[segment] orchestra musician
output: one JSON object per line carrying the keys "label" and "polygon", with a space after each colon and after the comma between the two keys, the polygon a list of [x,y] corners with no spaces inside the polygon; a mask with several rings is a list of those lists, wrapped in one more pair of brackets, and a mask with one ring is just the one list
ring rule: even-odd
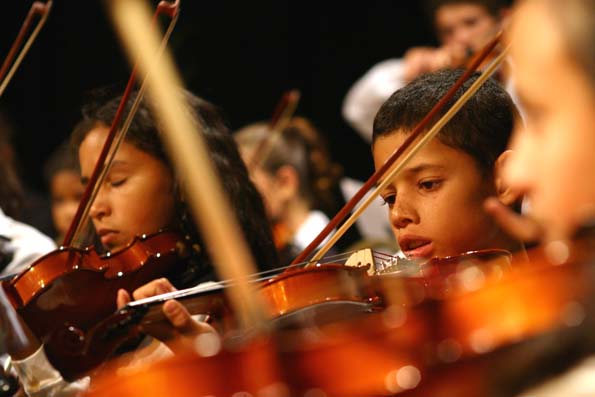
{"label": "orchestra musician", "polygon": [[[514,77],[520,101],[526,112],[526,125],[519,124],[513,136],[511,147],[514,153],[505,169],[504,176],[511,187],[526,195],[530,203],[530,212],[526,218],[511,213],[493,200],[486,202],[486,208],[512,233],[526,239],[541,239],[545,244],[569,239],[592,228],[595,217],[595,159],[593,152],[595,139],[595,0],[572,0],[561,2],[553,0],[523,0],[516,7],[510,34],[511,49]],[[525,392],[521,396],[595,395],[595,384],[593,376],[595,369],[593,330],[588,328],[581,337],[570,342],[559,338],[538,361],[545,364],[549,379]],[[592,257],[593,244],[584,248],[591,251],[587,257]]]}
{"label": "orchestra musician", "polygon": [[[502,169],[510,153],[506,148],[518,112],[508,93],[494,80],[488,80],[431,142],[419,152],[405,168],[402,173],[385,188],[381,195],[387,205],[392,229],[402,251],[409,257],[426,259],[458,255],[467,251],[494,248],[506,249],[512,253],[522,247],[517,240],[510,238],[484,210],[483,203],[486,198],[495,196],[503,206],[513,206],[518,197],[503,181]],[[372,148],[375,166],[379,168],[396,148],[400,146],[413,129],[462,74],[462,70],[445,70],[421,76],[393,94],[382,106],[375,118]],[[462,88],[467,88],[478,77],[477,72]],[[451,103],[460,97],[463,90],[459,89]]]}
{"label": "orchestra musician", "polygon": [[75,215],[84,191],[84,187],[80,184],[80,169],[77,157],[70,146],[66,141],[58,147],[51,155],[44,167],[44,177],[50,193],[52,218],[55,231],[54,239],[58,245],[62,242]]}
{"label": "orchestra musician", "polygon": [[[502,227],[523,237],[541,238],[545,241],[570,238],[583,226],[589,224],[595,215],[595,160],[592,153],[595,142],[595,73],[594,0],[523,0],[519,5],[512,31],[514,73],[519,94],[527,116],[527,125],[516,130],[511,146],[514,152],[504,151],[515,115],[514,105],[501,87],[490,81],[468,105],[469,109],[449,124],[436,140],[423,150],[406,172],[383,192],[395,233],[408,255],[421,257],[457,254],[470,249],[498,247],[514,250],[520,246],[516,240],[507,236],[483,212],[484,206],[500,223]],[[119,164],[108,178],[92,215],[105,246],[115,250],[125,245],[125,239],[139,232],[155,231],[153,227],[173,226],[168,220],[176,213],[175,205],[165,205],[154,208],[164,221],[145,230],[132,231],[128,223],[101,228],[115,209],[130,211],[137,210],[117,198],[139,174],[132,173],[134,156],[156,161],[152,182],[165,183],[165,192],[175,193],[174,182],[162,160],[139,141],[128,139]],[[374,124],[373,154],[377,167],[403,139],[412,127],[427,112],[417,111],[428,103],[409,103],[422,96],[414,88],[429,96],[429,87],[449,88],[457,72],[438,72],[413,81],[409,86],[395,93],[381,108]],[[547,384],[524,395],[590,395],[594,390],[576,389],[576,371],[565,373],[555,384]],[[79,143],[83,171],[88,173],[90,160],[97,152],[95,147],[104,135],[109,120],[87,131]],[[519,192],[530,198],[532,220],[523,219],[510,210]],[[180,306],[174,306],[180,317],[167,316],[175,326],[181,318],[186,326],[189,317]],[[578,364],[577,371],[592,371],[595,364],[589,359]],[[151,287],[155,293],[171,290],[171,285],[158,282]],[[478,123],[489,133],[479,135],[474,123]],[[402,234],[404,229],[417,227],[416,234]],[[120,304],[130,298],[124,293],[119,293]],[[143,196],[133,203],[152,203]],[[412,105],[407,113],[395,107]],[[38,390],[31,395],[56,395]],[[172,198],[160,197],[166,203],[176,203]],[[529,227],[544,234],[527,233]],[[492,124],[489,119],[503,117]],[[497,142],[484,142],[495,137]]]}
{"label": "orchestra musician", "polygon": [[[310,120],[302,117],[293,117],[277,137],[263,121],[245,126],[233,134],[248,167],[253,181],[263,197],[269,218],[273,226],[275,241],[280,254],[282,263],[287,264],[309,244],[329,222],[328,215],[334,215],[346,199],[350,198],[354,189],[361,187],[361,182],[342,176],[342,168],[332,161],[323,137]],[[348,250],[355,243],[375,242],[384,246],[391,246],[391,237],[383,209],[379,205],[370,208],[359,218],[355,228],[351,229],[337,244],[338,250]],[[263,155],[257,153],[263,142],[265,146]],[[270,146],[266,148],[266,142],[270,142]]]}
{"label": "orchestra musician", "polygon": [[427,0],[427,12],[441,45],[437,48],[429,47],[414,47],[408,50],[403,57],[385,60],[375,65],[354,83],[345,97],[342,109],[343,116],[355,131],[368,142],[372,142],[372,130],[374,117],[383,102],[394,92],[422,74],[446,68],[460,67],[470,55],[477,52],[505,25],[508,18],[508,2],[504,0]]}
{"label": "orchestra musician", "polygon": [[[126,247],[137,235],[155,233],[165,228],[182,234],[192,248],[192,255],[186,261],[186,269],[170,279],[158,279],[140,288],[132,294],[135,299],[171,291],[216,279],[209,257],[208,247],[204,247],[200,235],[191,219],[179,186],[184,182],[177,179],[160,141],[160,132],[147,106],[143,102],[125,139],[116,155],[105,181],[91,207],[90,216],[99,240],[105,250],[116,252]],[[186,92],[186,97],[203,126],[204,135],[217,170],[224,178],[224,188],[234,204],[237,216],[252,252],[261,269],[270,269],[279,265],[261,199],[249,177],[231,136],[222,121],[216,107]],[[83,183],[88,180],[120,101],[119,97],[84,107],[82,120],[77,124],[72,135],[72,142],[78,149]],[[74,395],[89,384],[85,381],[69,384],[50,366],[41,348],[32,356],[12,361],[24,384],[25,393],[34,396],[53,396]],[[185,308],[175,300],[163,304],[163,312],[172,325],[168,330],[155,329],[154,336],[170,340],[213,331],[209,325],[192,319]],[[153,344],[145,348],[146,354],[138,354],[145,360],[171,354],[163,345]],[[125,290],[119,290],[117,299],[121,307],[132,298]]]}
{"label": "orchestra musician", "polygon": [[[266,122],[254,123],[246,126],[234,133],[234,138],[249,169],[252,180],[262,195],[267,213],[274,231],[275,242],[280,254],[282,263],[288,265],[328,223],[329,219],[322,209],[335,207],[334,198],[331,193],[331,189],[337,182],[341,169],[335,164],[331,163],[324,147],[316,144],[322,143],[313,134],[313,128],[307,120],[294,117],[278,136],[273,138]],[[270,146],[265,149],[262,155],[256,152],[264,140],[270,140]]]}

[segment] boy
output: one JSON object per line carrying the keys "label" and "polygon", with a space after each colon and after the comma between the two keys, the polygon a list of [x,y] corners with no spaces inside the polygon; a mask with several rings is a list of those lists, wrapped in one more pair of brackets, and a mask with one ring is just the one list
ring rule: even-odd
{"label": "boy", "polygon": [[[489,80],[477,93],[425,148],[418,153],[402,172],[381,194],[389,209],[389,217],[393,232],[403,252],[410,257],[424,258],[452,256],[473,250],[499,248],[514,251],[520,248],[519,244],[504,233],[483,209],[483,203],[487,197],[495,195],[503,205],[510,206],[515,202],[517,196],[503,183],[501,175],[502,164],[509,153],[505,150],[517,111],[510,97],[497,82]],[[462,71],[446,70],[422,76],[393,94],[381,107],[374,122],[372,150],[376,168],[380,167],[386,159],[406,138],[410,132],[461,75]],[[456,95],[451,104],[477,79],[476,73]]]}

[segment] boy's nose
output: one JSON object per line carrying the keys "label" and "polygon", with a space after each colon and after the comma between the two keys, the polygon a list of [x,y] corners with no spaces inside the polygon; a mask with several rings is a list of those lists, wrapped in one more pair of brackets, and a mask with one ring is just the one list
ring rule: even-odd
{"label": "boy's nose", "polygon": [[414,209],[404,203],[397,201],[393,207],[391,211],[390,218],[391,222],[395,228],[400,229],[404,228],[408,225],[412,223],[418,223],[419,221],[418,217]]}

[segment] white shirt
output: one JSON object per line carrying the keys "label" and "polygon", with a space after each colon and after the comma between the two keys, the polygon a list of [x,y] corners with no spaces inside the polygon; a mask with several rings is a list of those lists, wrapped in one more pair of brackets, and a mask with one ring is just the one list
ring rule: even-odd
{"label": "white shirt", "polygon": [[[372,141],[373,122],[378,111],[384,102],[396,91],[406,85],[404,77],[405,70],[404,61],[401,57],[400,59],[389,59],[381,62],[375,65],[358,80],[353,85],[348,92],[343,103],[342,112],[343,116],[365,141],[370,142]],[[518,101],[514,91],[513,82],[509,80],[503,84],[518,108]],[[510,60],[505,60],[511,68]]]}
{"label": "white shirt", "polygon": [[0,235],[9,241],[0,241],[0,250],[10,252],[13,256],[11,262],[0,272],[0,276],[8,275],[19,272],[24,269],[41,256],[56,249],[56,245],[51,239],[32,227],[23,223],[17,221],[5,215],[0,208]]}
{"label": "white shirt", "polygon": [[[324,228],[330,221],[328,217],[322,212],[317,210],[314,210],[309,212],[308,216],[304,222],[300,226],[296,232],[292,241],[292,244],[300,251],[306,248],[312,241]],[[326,240],[328,240],[328,236]]]}
{"label": "white shirt", "polygon": [[381,62],[375,65],[358,80],[353,85],[348,92],[345,98],[342,109],[343,116],[365,141],[371,142],[373,122],[376,115],[382,104],[397,90],[406,85],[404,77],[404,72],[405,68],[403,59],[390,59]]}

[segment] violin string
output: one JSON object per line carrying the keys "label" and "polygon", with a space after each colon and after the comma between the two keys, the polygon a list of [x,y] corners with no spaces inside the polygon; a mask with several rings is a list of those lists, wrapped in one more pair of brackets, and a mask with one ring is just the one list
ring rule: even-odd
{"label": "violin string", "polygon": [[[232,280],[222,280],[222,281],[206,283],[193,287],[158,295],[140,300],[130,302],[126,307],[134,307],[149,304],[155,304],[172,299],[179,299],[201,293],[204,293],[228,287],[235,282]],[[305,262],[298,264],[290,265],[278,268],[255,273],[249,276],[247,280],[252,283],[256,283],[269,280],[271,275],[275,275],[280,273],[285,270],[295,268],[303,267],[311,262]],[[319,263],[324,264],[335,263],[341,260],[345,260],[350,256],[357,251],[348,252],[324,257]],[[389,254],[374,251],[373,256],[384,261],[389,261],[394,259],[395,257]]]}

